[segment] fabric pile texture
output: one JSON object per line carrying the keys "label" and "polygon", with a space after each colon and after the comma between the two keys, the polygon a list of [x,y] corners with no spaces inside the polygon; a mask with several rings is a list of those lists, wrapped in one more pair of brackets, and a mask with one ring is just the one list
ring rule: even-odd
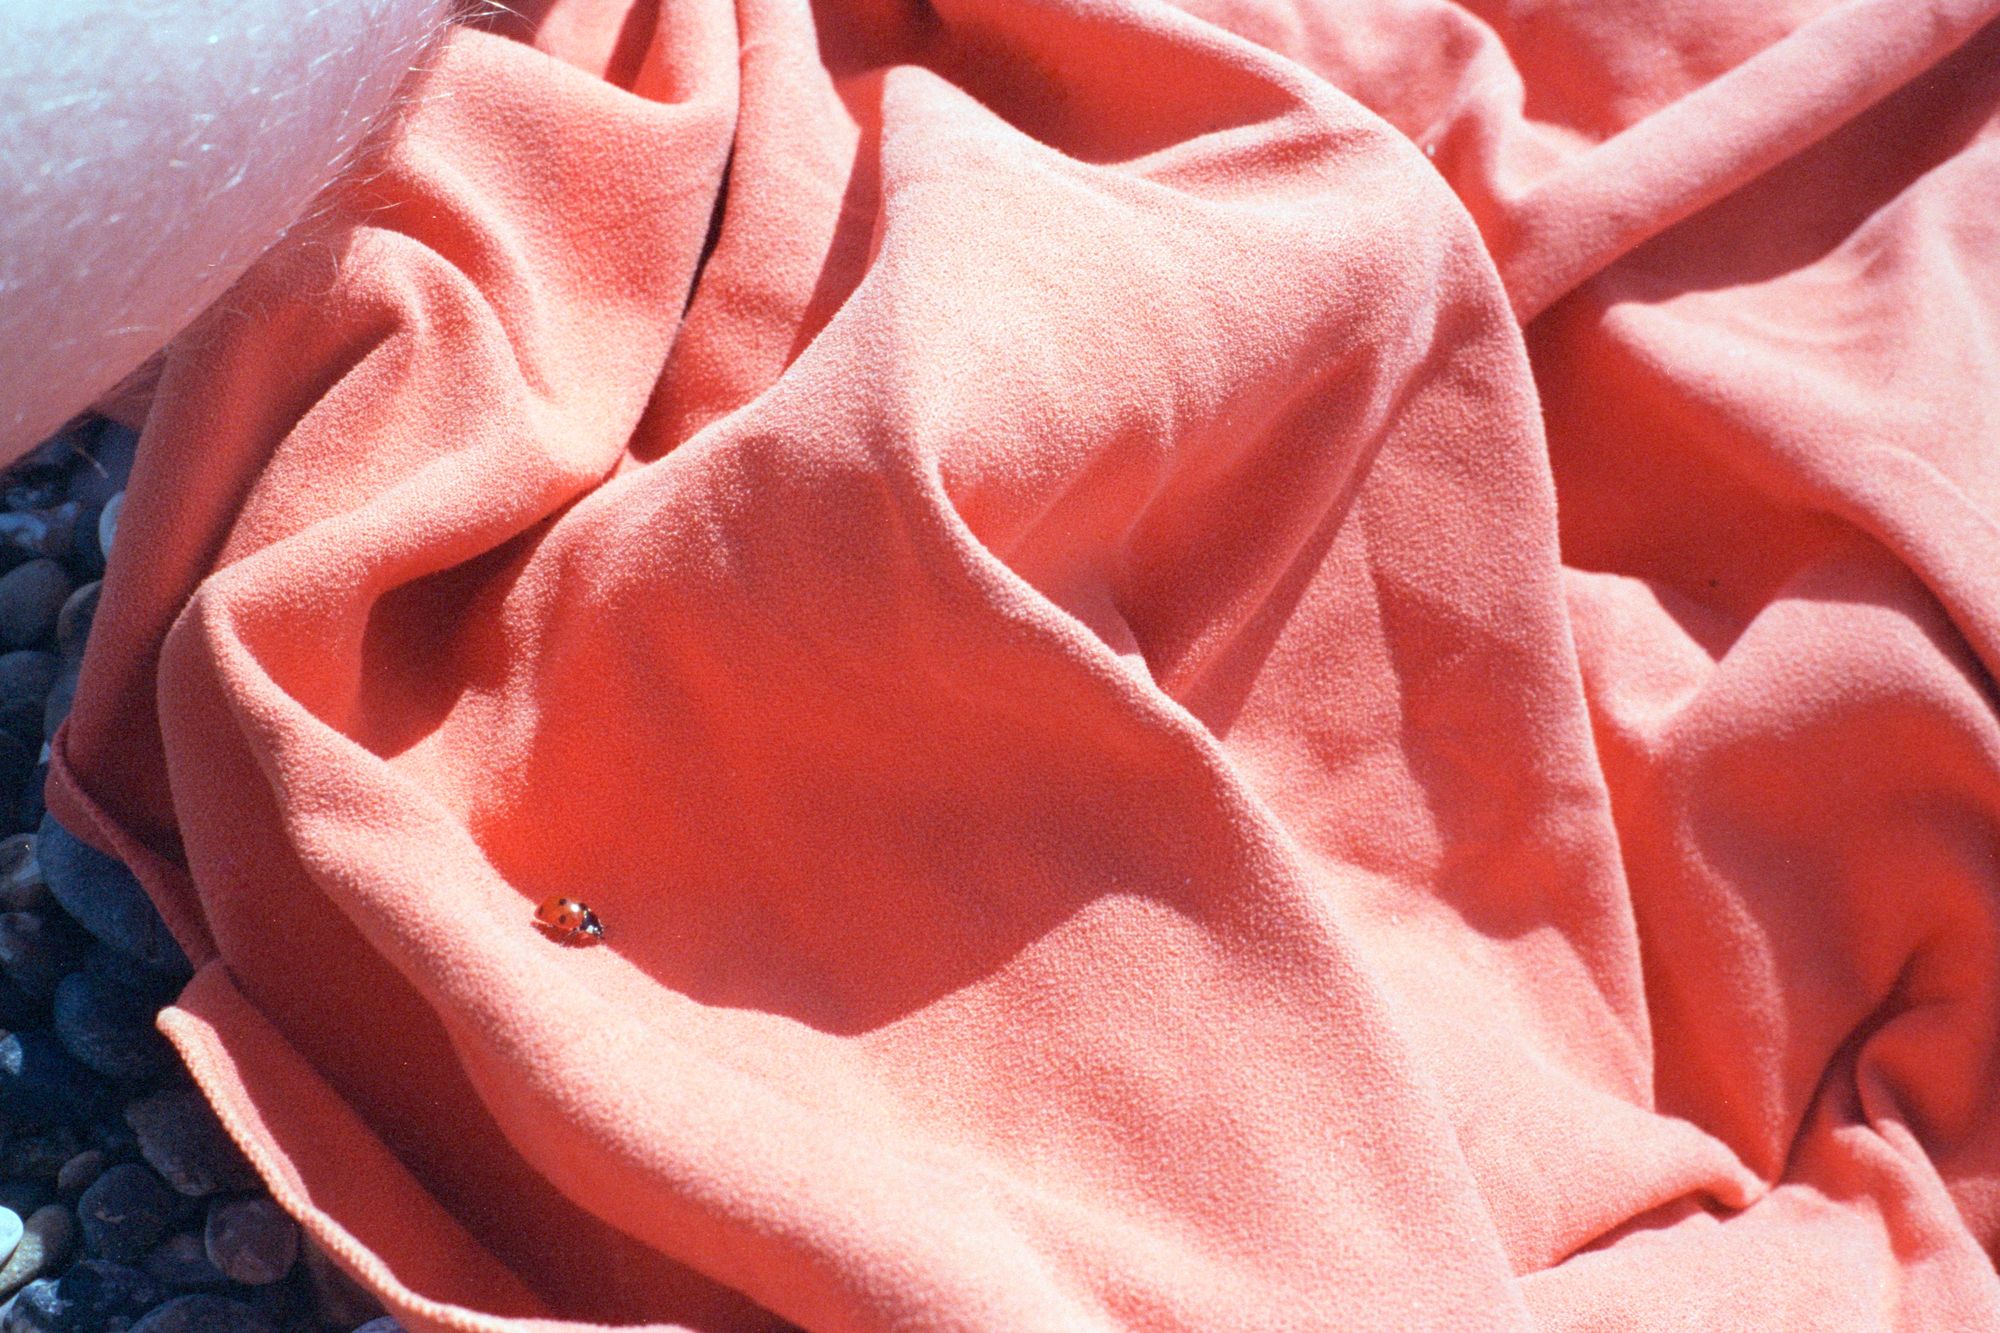
{"label": "fabric pile texture", "polygon": [[[56,742],[48,805],[67,827],[134,868],[197,973],[160,1022],[280,1202],[412,1330],[1854,1330],[2000,1328],[2000,5],[1993,0],[1187,0],[558,0],[454,31],[368,168],[170,347],[144,433],[75,706]],[[592,908],[602,940],[535,925],[552,895]]]}

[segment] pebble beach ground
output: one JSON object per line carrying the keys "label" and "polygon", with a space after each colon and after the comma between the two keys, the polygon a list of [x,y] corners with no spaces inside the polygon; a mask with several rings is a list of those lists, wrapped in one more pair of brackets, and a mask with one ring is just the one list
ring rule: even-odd
{"label": "pebble beach ground", "polygon": [[138,437],[121,425],[92,418],[72,425],[0,474],[0,943],[0,1333],[399,1333],[400,1326],[320,1253],[264,1191],[153,1022],[187,976],[187,964],[129,871],[70,835],[43,810],[48,745],[72,700]]}

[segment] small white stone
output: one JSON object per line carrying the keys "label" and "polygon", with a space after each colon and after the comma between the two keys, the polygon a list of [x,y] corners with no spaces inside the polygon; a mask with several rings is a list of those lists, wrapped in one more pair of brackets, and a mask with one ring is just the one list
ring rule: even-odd
{"label": "small white stone", "polygon": [[18,1246],[24,1233],[24,1224],[20,1216],[11,1209],[0,1207],[0,1264],[4,1264]]}

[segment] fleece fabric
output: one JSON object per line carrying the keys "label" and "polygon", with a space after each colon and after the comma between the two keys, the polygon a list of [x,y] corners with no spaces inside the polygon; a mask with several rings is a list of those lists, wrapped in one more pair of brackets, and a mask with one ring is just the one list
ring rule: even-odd
{"label": "fleece fabric", "polygon": [[[453,32],[376,156],[166,354],[73,713],[56,742],[50,805],[75,832],[133,866],[198,971],[161,1024],[285,1208],[416,1333],[586,1330],[1971,1330],[2000,1323],[2000,0],[547,0]],[[555,894],[594,908],[604,939],[558,938],[531,918]]]}

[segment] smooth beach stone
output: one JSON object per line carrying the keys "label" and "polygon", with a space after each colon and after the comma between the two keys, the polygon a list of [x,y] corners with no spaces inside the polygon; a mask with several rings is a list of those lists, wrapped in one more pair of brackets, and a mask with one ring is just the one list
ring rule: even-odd
{"label": "smooth beach stone", "polygon": [[105,504],[99,515],[97,533],[100,552],[107,563],[115,538],[116,530],[124,496],[122,489],[110,498]]}
{"label": "smooth beach stone", "polygon": [[109,1164],[109,1156],[100,1148],[87,1148],[73,1154],[60,1168],[55,1179],[56,1192],[62,1198],[74,1200],[100,1176]]}
{"label": "smooth beach stone", "polygon": [[134,875],[119,861],[82,842],[51,815],[43,819],[38,832],[37,855],[50,892],[69,915],[94,937],[158,970],[172,972],[184,979],[192,974],[192,968]]}
{"label": "smooth beach stone", "polygon": [[57,655],[36,649],[20,649],[0,654],[0,726],[24,741],[39,738],[47,698],[63,666]]}
{"label": "smooth beach stone", "polygon": [[55,624],[55,635],[59,653],[66,658],[81,657],[101,598],[102,580],[93,580],[76,588],[61,605]]}
{"label": "smooth beach stone", "polygon": [[5,485],[0,490],[0,510],[15,513],[46,509],[62,503],[66,494],[67,480],[65,475],[44,473],[33,477],[23,473],[17,465],[8,468],[4,475]]}
{"label": "smooth beach stone", "polygon": [[51,635],[61,608],[73,589],[69,577],[55,560],[37,557],[0,576],[0,644],[9,649],[29,648]]}
{"label": "smooth beach stone", "polygon": [[0,913],[0,971],[26,992],[37,997],[52,996],[62,977],[82,967],[87,941],[57,913],[19,911]]}
{"label": "smooth beach stone", "polygon": [[142,1270],[122,1263],[98,1259],[84,1259],[73,1265],[57,1279],[57,1293],[77,1328],[102,1328],[109,1321],[120,1317],[136,1318],[170,1295],[163,1285]]}
{"label": "smooth beach stone", "polygon": [[24,1222],[20,1215],[9,1209],[0,1206],[0,1266],[4,1266],[6,1259],[10,1258],[19,1244],[24,1234]]}
{"label": "smooth beach stone", "polygon": [[0,1113],[20,1125],[44,1125],[74,1119],[88,1119],[109,1102],[108,1088],[95,1073],[71,1058],[50,1033],[34,1030],[11,1033],[0,1039]]}
{"label": "smooth beach stone", "polygon": [[[45,794],[49,765],[46,757],[35,766],[27,785],[18,791],[12,811],[12,827],[19,830],[36,828],[46,813]],[[0,820],[4,820],[8,812],[4,804],[4,798],[0,796]],[[43,750],[45,757],[48,749],[44,744]]]}
{"label": "smooth beach stone", "polygon": [[0,512],[0,551],[21,560],[43,557],[61,561],[72,553],[81,508],[75,501],[65,501],[46,507],[22,511]]}
{"label": "smooth beach stone", "polygon": [[181,1231],[169,1235],[148,1253],[142,1265],[148,1273],[163,1284],[181,1290],[219,1288],[228,1285],[229,1279],[209,1258],[203,1236],[195,1231]]}
{"label": "smooth beach stone", "polygon": [[82,970],[96,982],[121,989],[140,997],[150,1011],[154,1011],[177,996],[186,979],[174,973],[153,968],[99,941],[93,941],[85,951]]}
{"label": "smooth beach stone", "polygon": [[64,1164],[79,1152],[83,1145],[77,1130],[67,1125],[56,1125],[39,1132],[11,1135],[0,1153],[0,1172],[11,1178],[55,1182]]}
{"label": "smooth beach stone", "polygon": [[134,1101],[125,1107],[125,1119],[135,1133],[140,1151],[147,1161],[179,1194],[197,1198],[224,1191],[247,1191],[261,1184],[253,1168],[227,1133],[202,1095],[194,1087],[174,1086]]}
{"label": "smooth beach stone", "polygon": [[402,1324],[392,1316],[385,1315],[353,1329],[351,1333],[407,1333]]}
{"label": "smooth beach stone", "polygon": [[103,504],[126,488],[136,454],[139,433],[124,425],[106,420],[85,447],[85,457],[75,459],[64,472],[66,497],[82,505]]}
{"label": "smooth beach stone", "polygon": [[19,911],[33,909],[46,903],[48,895],[36,852],[36,836],[31,833],[18,833],[0,841],[0,911]]}
{"label": "smooth beach stone", "polygon": [[222,1199],[211,1202],[204,1230],[204,1242],[209,1260],[232,1280],[250,1286],[261,1286],[280,1281],[291,1269],[299,1251],[299,1232],[293,1220],[270,1198],[254,1197],[245,1199]]}
{"label": "smooth beach stone", "polygon": [[54,1279],[40,1278],[27,1284],[9,1300],[4,1321],[0,1321],[0,1333],[71,1333],[76,1326],[66,1305],[61,1302]]}
{"label": "smooth beach stone", "polygon": [[207,1293],[196,1293],[174,1298],[155,1308],[129,1327],[128,1333],[277,1333],[276,1326],[253,1307],[226,1297]]}
{"label": "smooth beach stone", "polygon": [[109,1168],[80,1196],[77,1212],[85,1244],[94,1254],[122,1263],[137,1261],[165,1234],[178,1202],[172,1190],[152,1170],[135,1163],[124,1163]]}
{"label": "smooth beach stone", "polygon": [[23,1224],[23,1234],[9,1258],[0,1267],[0,1294],[11,1294],[43,1274],[51,1272],[65,1261],[76,1240],[77,1228],[75,1220],[69,1209],[59,1204],[49,1204],[28,1214]]}
{"label": "smooth beach stone", "polygon": [[80,682],[81,658],[70,658],[63,662],[61,670],[44,702],[41,717],[42,733],[45,741],[51,742],[73,706],[75,694]]}
{"label": "smooth beach stone", "polygon": [[[31,779],[36,766],[35,753],[37,747],[0,728],[0,792],[11,793],[17,805],[19,795]],[[15,825],[10,821],[8,831],[14,831]]]}
{"label": "smooth beach stone", "polygon": [[99,981],[81,970],[64,977],[57,987],[53,1002],[53,1027],[60,1042],[75,1059],[104,1076],[118,1082],[143,1082],[171,1069],[177,1060],[172,1047],[153,1025],[155,1010],[133,991]]}

